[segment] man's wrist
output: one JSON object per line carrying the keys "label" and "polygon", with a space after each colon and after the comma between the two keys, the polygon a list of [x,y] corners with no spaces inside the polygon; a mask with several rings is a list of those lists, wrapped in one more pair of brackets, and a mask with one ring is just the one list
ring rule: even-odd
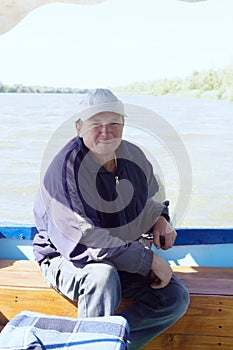
{"label": "man's wrist", "polygon": [[169,200],[165,200],[162,204],[164,205],[163,212],[162,210],[161,216],[162,216],[169,222],[170,222],[169,209],[169,207],[168,209],[170,202],[169,204]]}

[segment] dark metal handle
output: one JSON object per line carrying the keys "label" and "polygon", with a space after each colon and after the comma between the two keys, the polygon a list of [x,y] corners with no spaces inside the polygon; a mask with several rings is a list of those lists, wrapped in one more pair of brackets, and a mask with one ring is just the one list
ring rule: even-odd
{"label": "dark metal handle", "polygon": [[160,236],[160,244],[162,246],[160,247],[165,246],[165,236]]}
{"label": "dark metal handle", "polygon": [[[149,240],[153,240],[153,233],[151,232],[146,233],[142,234],[142,238],[145,239]],[[163,235],[159,237],[160,241],[161,248],[163,246],[165,246],[165,235],[164,237]]]}

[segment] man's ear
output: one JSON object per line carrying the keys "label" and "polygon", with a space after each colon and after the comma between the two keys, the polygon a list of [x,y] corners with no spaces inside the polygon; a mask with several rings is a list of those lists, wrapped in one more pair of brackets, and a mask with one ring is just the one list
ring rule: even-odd
{"label": "man's ear", "polygon": [[81,132],[82,122],[80,118],[79,120],[75,121],[75,125],[76,129],[78,135],[80,136]]}

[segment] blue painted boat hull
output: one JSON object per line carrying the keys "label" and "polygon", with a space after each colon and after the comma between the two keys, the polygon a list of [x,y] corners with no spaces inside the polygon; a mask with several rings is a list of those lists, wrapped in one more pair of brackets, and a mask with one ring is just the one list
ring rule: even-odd
{"label": "blue painted boat hull", "polygon": [[[172,265],[191,266],[201,266],[224,267],[233,267],[233,228],[181,228],[177,230],[178,235],[174,247],[168,250],[158,250],[153,246],[153,250]],[[29,260],[34,260],[34,256],[32,246],[32,241],[37,231],[33,225],[0,224],[0,259]]]}

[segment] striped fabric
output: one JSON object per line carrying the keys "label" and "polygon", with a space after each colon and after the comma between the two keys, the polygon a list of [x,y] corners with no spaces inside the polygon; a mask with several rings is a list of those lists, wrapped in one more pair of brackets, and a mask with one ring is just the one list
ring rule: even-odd
{"label": "striped fabric", "polygon": [[0,350],[59,350],[63,349],[71,350],[75,349],[80,350],[123,350],[127,349],[127,336],[129,331],[129,327],[126,320],[120,316],[114,316],[78,319],[65,317],[51,316],[27,311],[23,311],[11,320],[5,327],[0,334]]}

